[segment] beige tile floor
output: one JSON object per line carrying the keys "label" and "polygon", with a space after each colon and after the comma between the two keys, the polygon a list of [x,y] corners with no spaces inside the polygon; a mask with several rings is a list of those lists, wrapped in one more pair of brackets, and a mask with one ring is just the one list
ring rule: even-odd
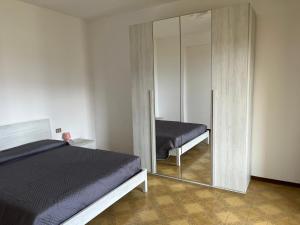
{"label": "beige tile floor", "polygon": [[244,195],[191,184],[154,176],[149,176],[149,193],[144,193],[137,189],[134,190],[90,222],[89,225],[175,225],[259,225],[300,225],[300,189],[295,187],[290,187],[258,181],[251,181],[248,193]]}
{"label": "beige tile floor", "polygon": [[157,173],[160,174],[184,179],[191,180],[207,184],[211,184],[211,156],[210,145],[205,143],[201,143],[181,156],[181,167],[176,166],[176,156],[171,156],[165,160],[157,160]]}

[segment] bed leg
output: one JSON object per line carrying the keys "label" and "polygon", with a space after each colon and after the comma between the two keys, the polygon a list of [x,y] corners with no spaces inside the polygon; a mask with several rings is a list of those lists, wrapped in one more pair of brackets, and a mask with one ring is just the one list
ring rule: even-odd
{"label": "bed leg", "polygon": [[205,139],[205,143],[209,145],[210,143],[210,135],[208,133],[208,136],[206,140]]}
{"label": "bed leg", "polygon": [[181,165],[181,154],[180,149],[177,149],[176,152],[176,165],[179,166]]}
{"label": "bed leg", "polygon": [[205,143],[209,145],[210,143],[209,137],[208,137],[205,142],[207,142]]}
{"label": "bed leg", "polygon": [[149,192],[148,191],[147,177],[144,182],[142,184],[142,191],[145,193]]}

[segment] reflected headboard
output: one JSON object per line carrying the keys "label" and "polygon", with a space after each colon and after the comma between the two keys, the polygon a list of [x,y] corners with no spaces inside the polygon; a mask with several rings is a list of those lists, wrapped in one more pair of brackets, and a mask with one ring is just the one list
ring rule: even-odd
{"label": "reflected headboard", "polygon": [[51,139],[51,135],[50,120],[48,119],[41,119],[43,120],[38,120],[18,123],[1,126],[0,127],[0,151],[10,148],[25,144],[32,142],[41,140],[46,139]]}

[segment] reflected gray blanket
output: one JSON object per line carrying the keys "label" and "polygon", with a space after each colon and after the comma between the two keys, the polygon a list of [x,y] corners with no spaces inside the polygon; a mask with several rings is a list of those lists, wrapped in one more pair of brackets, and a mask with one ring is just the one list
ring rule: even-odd
{"label": "reflected gray blanket", "polygon": [[157,159],[166,159],[169,155],[169,150],[180,147],[190,141],[197,137],[206,132],[207,126],[202,124],[186,123],[182,122],[170,121],[156,120],[156,155]]}
{"label": "reflected gray blanket", "polygon": [[56,225],[63,222],[104,195],[124,182],[141,170],[140,161],[139,157],[100,150],[93,150],[69,146],[62,142],[48,140],[42,142],[21,146],[8,151],[0,152],[0,225]]}

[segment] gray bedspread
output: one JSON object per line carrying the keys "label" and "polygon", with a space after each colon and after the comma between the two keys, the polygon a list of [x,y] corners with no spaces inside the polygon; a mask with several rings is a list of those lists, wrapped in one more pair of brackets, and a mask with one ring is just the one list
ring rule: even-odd
{"label": "gray bedspread", "polygon": [[100,150],[93,150],[70,146],[63,143],[49,140],[30,146],[26,145],[15,148],[8,151],[0,152],[0,225],[56,225],[63,222],[130,178],[141,170],[140,159],[135,156],[122,154]]}
{"label": "gray bedspread", "polygon": [[206,132],[207,126],[202,124],[188,123],[181,122],[171,121],[156,120],[156,155],[157,159],[166,159],[169,155],[169,150],[180,147],[190,141],[197,137]]}

